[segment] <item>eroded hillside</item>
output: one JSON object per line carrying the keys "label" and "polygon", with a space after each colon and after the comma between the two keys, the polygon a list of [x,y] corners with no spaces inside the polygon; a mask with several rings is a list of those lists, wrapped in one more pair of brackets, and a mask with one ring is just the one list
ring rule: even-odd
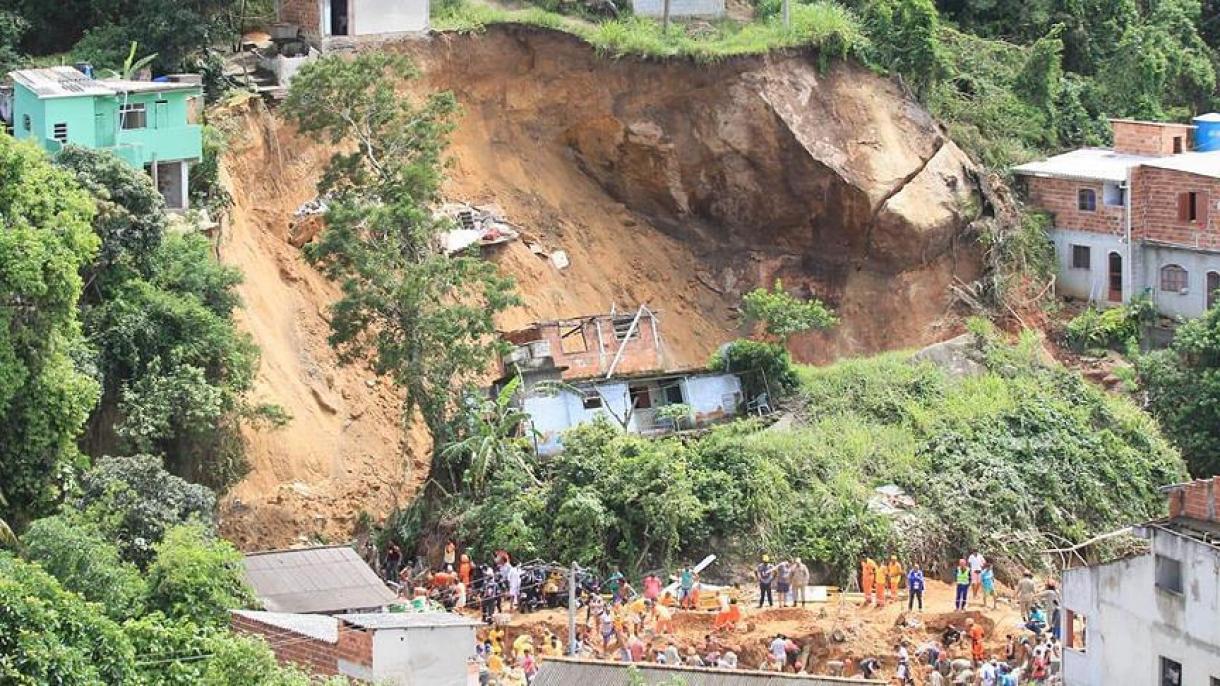
{"label": "eroded hillside", "polygon": [[[451,149],[454,162],[446,190],[451,199],[496,204],[539,246],[567,252],[571,265],[562,272],[520,241],[490,250],[489,256],[517,278],[527,305],[504,316],[503,326],[647,303],[661,313],[669,355],[675,364],[700,364],[717,345],[740,334],[734,310],[743,291],[777,277],[834,305],[843,322],[832,332],[795,341],[797,358],[811,362],[929,342],[952,331],[948,285],[977,277],[980,261],[968,224],[981,206],[968,159],[894,83],[844,63],[821,72],[810,55],[794,54],[738,59],[712,65],[603,59],[571,36],[522,27],[499,27],[477,36],[444,35],[396,46],[414,57],[424,72],[420,87],[453,90],[464,109]],[[225,531],[247,548],[289,544],[299,535],[343,536],[361,509],[378,516],[407,498],[426,470],[427,445],[421,433],[400,431],[396,395],[364,369],[338,368],[326,342],[325,309],[337,293],[288,243],[291,211],[312,197],[315,179],[329,151],[262,113],[243,113],[225,160],[236,205],[221,256],[245,271],[245,322],[264,352],[258,396],[284,406],[294,417],[288,428],[252,436],[252,473],[231,495],[226,506]]]}

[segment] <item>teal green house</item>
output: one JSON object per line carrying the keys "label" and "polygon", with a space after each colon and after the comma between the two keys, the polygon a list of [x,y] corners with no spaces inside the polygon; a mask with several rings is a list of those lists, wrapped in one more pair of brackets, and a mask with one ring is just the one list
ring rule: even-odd
{"label": "teal green house", "polygon": [[187,208],[189,167],[202,156],[202,127],[194,121],[202,102],[202,88],[198,85],[187,83],[121,80],[95,80],[70,66],[13,71],[12,130],[17,139],[31,139],[53,154],[67,144],[111,151],[128,163],[150,173],[170,209],[183,210]]}

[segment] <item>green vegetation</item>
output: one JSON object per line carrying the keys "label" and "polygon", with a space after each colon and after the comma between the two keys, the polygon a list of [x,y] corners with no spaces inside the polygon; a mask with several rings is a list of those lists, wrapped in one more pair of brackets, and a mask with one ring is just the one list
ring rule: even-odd
{"label": "green vegetation", "polygon": [[700,62],[710,62],[740,55],[758,54],[784,48],[817,47],[826,59],[833,58],[861,57],[866,41],[857,18],[843,6],[831,0],[817,0],[811,3],[794,5],[790,25],[786,29],[778,16],[772,15],[758,21],[745,24],[729,21],[719,22],[711,27],[672,24],[666,33],[660,23],[643,17],[625,17],[592,23],[571,18],[536,7],[519,10],[505,10],[471,2],[445,3],[433,18],[434,27],[441,31],[477,32],[489,25],[515,23],[565,31],[580,37],[605,56],[687,57]]}
{"label": "green vegetation", "polygon": [[1064,337],[1069,346],[1079,352],[1111,348],[1122,350],[1137,348],[1143,339],[1147,327],[1151,325],[1156,315],[1155,306],[1150,297],[1143,295],[1133,298],[1127,305],[1102,309],[1091,305],[1070,321],[1065,328]]}
{"label": "green vegetation", "polygon": [[838,321],[835,316],[819,299],[799,300],[783,289],[782,281],[776,280],[772,289],[758,288],[746,294],[742,299],[741,309],[747,327],[762,323],[764,334],[785,344],[793,335],[813,330],[830,328]]}
{"label": "green vegetation", "polygon": [[[534,464],[529,474],[515,461],[501,461],[489,472],[487,495],[462,494],[415,518],[404,518],[397,533],[410,539],[418,529],[448,524],[482,556],[502,547],[525,559],[536,557],[635,571],[696,559],[713,550],[731,560],[766,551],[803,556],[839,582],[852,574],[859,554],[901,552],[934,567],[978,545],[1007,566],[1043,564],[1039,551],[1159,515],[1164,501],[1156,488],[1183,478],[1181,458],[1159,433],[1153,421],[1128,402],[1090,386],[1080,376],[1040,359],[1036,339],[1026,335],[1016,346],[1000,342],[993,331],[979,325],[974,354],[985,371],[975,376],[954,379],[941,369],[899,353],[799,370],[798,398],[808,418],[792,430],[766,430],[754,419],[717,428],[698,440],[646,438],[625,434],[609,420],[581,426],[564,434],[564,453]],[[914,497],[917,507],[893,518],[878,514],[867,505],[875,487],[895,483]]]}
{"label": "green vegetation", "polygon": [[1220,474],[1220,307],[1213,306],[1207,313],[1178,327],[1169,348],[1137,357],[1135,361],[1140,384],[1146,391],[1150,411],[1160,422],[1165,432],[1181,450],[1194,475],[1203,477]]}
{"label": "green vegetation", "polygon": [[[418,75],[404,57],[375,52],[358,54],[355,58],[325,57],[307,64],[295,78],[284,108],[303,133],[350,144],[353,151],[334,154],[325,171],[318,192],[330,196],[326,230],[306,250],[307,258],[340,284],[344,296],[331,309],[331,340],[346,363],[371,359],[374,371],[390,377],[405,392],[403,419],[418,411],[438,447],[462,438],[453,422],[498,348],[493,317],[518,302],[511,280],[500,276],[493,265],[472,254],[447,255],[435,249],[436,238],[450,223],[433,216],[431,208],[439,199],[442,155],[457,107],[452,93],[437,93],[420,102],[401,96],[394,79]],[[446,452],[433,464],[433,474],[452,474],[451,487],[457,487],[464,467],[445,464]]]}

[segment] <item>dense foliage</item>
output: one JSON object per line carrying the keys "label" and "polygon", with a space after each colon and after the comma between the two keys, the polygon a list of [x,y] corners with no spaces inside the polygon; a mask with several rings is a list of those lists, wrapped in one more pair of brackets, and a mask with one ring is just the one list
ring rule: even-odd
{"label": "dense foliage", "polygon": [[1194,475],[1203,477],[1220,474],[1220,307],[1212,307],[1207,313],[1178,327],[1169,348],[1137,357],[1136,362],[1139,381],[1146,391],[1150,410],[1164,428],[1165,433],[1179,446]]}
{"label": "dense foliage", "polygon": [[4,474],[0,492],[8,506],[8,522],[18,526],[34,517],[49,512],[62,495],[63,478],[68,469],[81,461],[75,440],[98,396],[97,384],[75,363],[83,348],[76,310],[82,287],[80,273],[97,252],[98,241],[89,227],[95,211],[89,195],[78,187],[70,174],[53,166],[40,149],[0,135],[0,291],[0,437],[0,473]]}
{"label": "dense foliage", "polygon": [[90,192],[97,210],[92,225],[102,244],[97,256],[83,271],[87,281],[80,308],[86,336],[96,354],[94,362],[102,382],[102,398],[91,417],[85,447],[91,454],[143,452],[163,455],[175,472],[223,491],[245,472],[244,444],[240,435],[241,422],[275,416],[274,408],[249,405],[244,397],[251,388],[258,353],[248,335],[237,330],[231,317],[239,301],[233,290],[240,281],[240,273],[217,262],[205,236],[166,231],[167,218],[163,200],[148,175],[108,153],[70,145],[56,157],[57,164],[73,173],[79,184]]}
{"label": "dense foliage", "polygon": [[780,280],[776,280],[772,289],[759,288],[743,295],[741,309],[747,326],[762,325],[763,332],[768,336],[781,342],[787,342],[793,335],[817,329],[824,329],[833,326],[837,320],[834,314],[817,298],[799,299],[787,292]]}
{"label": "dense foliage", "polygon": [[[503,547],[524,558],[535,557],[638,570],[700,558],[709,551],[732,558],[766,551],[803,556],[828,579],[846,580],[860,554],[904,553],[935,567],[977,545],[1015,570],[1015,564],[1041,565],[1040,550],[1156,516],[1164,504],[1157,487],[1183,478],[1182,462],[1149,419],[1125,400],[1105,394],[1070,371],[1041,361],[1031,336],[1012,347],[983,332],[973,353],[984,371],[975,376],[954,379],[941,369],[899,353],[801,371],[800,392],[808,420],[794,429],[764,429],[752,420],[721,427],[702,438],[651,440],[623,433],[608,420],[566,432],[563,454],[538,462],[531,475],[505,461],[488,478],[488,497],[451,499],[433,522],[455,522],[460,536],[482,555]],[[868,506],[874,487],[895,483],[914,497],[918,506],[895,517],[884,516]]]}
{"label": "dense foliage", "polygon": [[351,144],[350,152],[336,153],[326,168],[318,190],[329,197],[326,230],[307,249],[307,257],[341,285],[342,296],[331,309],[331,340],[347,363],[372,360],[373,368],[405,391],[404,419],[418,412],[438,445],[444,445],[456,429],[451,422],[463,399],[482,376],[497,347],[493,317],[517,301],[511,281],[500,276],[492,264],[470,254],[447,255],[437,249],[438,234],[450,224],[433,216],[431,207],[439,200],[442,155],[457,106],[451,93],[435,93],[421,102],[396,92],[395,79],[416,77],[415,67],[402,56],[373,52],[351,58],[327,57],[308,63],[295,77],[284,109],[304,133]]}

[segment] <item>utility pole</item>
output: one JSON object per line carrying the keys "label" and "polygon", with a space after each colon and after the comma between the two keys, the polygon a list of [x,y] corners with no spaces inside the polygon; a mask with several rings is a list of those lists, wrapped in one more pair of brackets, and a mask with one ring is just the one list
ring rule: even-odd
{"label": "utility pole", "polygon": [[783,25],[785,29],[790,29],[790,0],[782,0],[782,13]]}
{"label": "utility pole", "polygon": [[671,0],[663,0],[663,33],[667,35],[670,21],[670,12]]}
{"label": "utility pole", "polygon": [[[568,587],[568,656],[576,656],[576,606],[577,592],[576,594],[577,563],[573,562],[570,569]],[[665,1],[668,7],[668,0]]]}

